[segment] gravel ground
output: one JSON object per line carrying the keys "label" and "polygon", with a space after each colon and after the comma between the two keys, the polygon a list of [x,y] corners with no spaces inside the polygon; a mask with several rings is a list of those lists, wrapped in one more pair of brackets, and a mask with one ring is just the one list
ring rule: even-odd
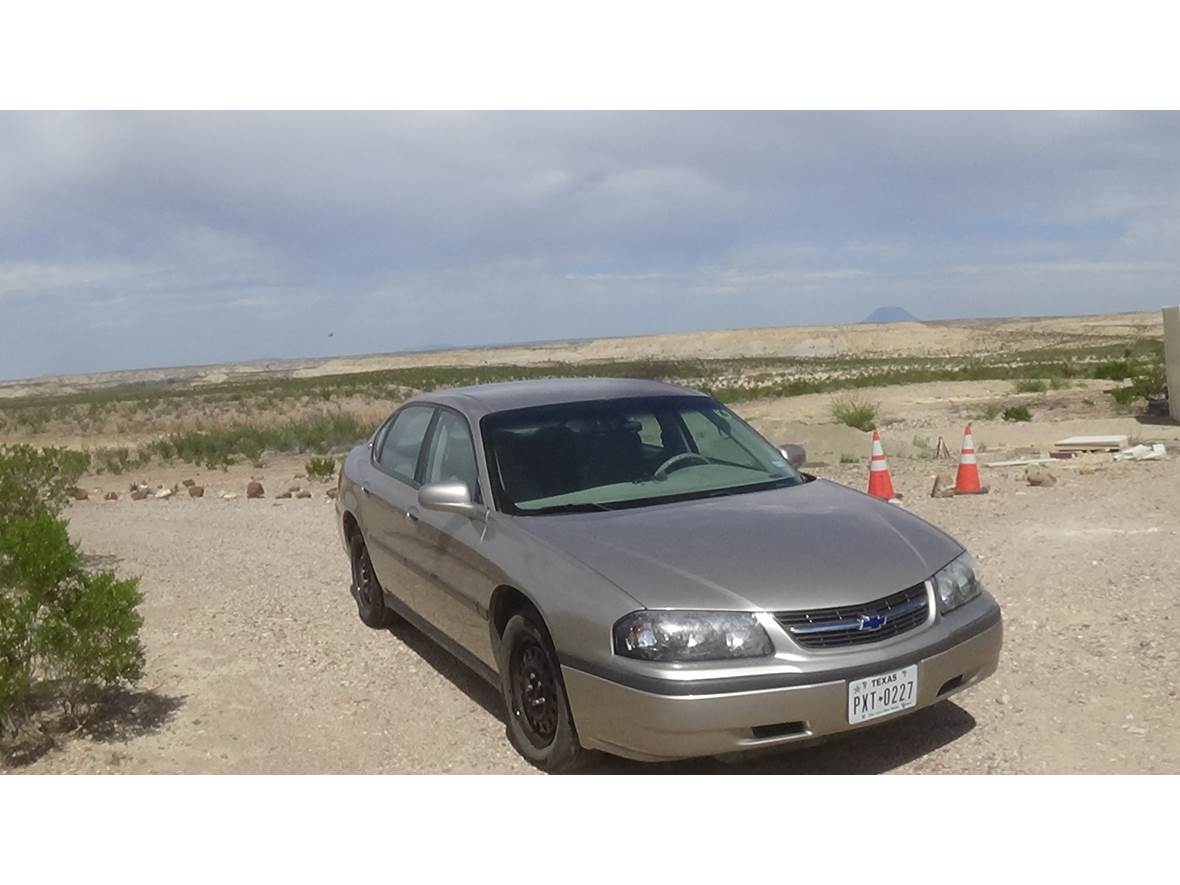
{"label": "gravel ground", "polygon": [[[142,578],[148,669],[142,685],[98,730],[60,740],[13,770],[28,772],[532,772],[506,742],[497,693],[409,627],[377,633],[360,625],[347,590],[347,564],[335,534],[332,505],[320,488],[312,500],[222,500],[213,493],[201,500],[78,502],[68,512],[72,532],[96,560]],[[706,760],[650,766],[608,759],[600,771],[685,772],[1180,772],[1180,518],[1180,475],[1173,457],[1163,463],[1103,464],[1095,473],[1060,466],[1053,488],[1028,488],[1018,470],[984,471],[993,493],[972,498],[928,499],[932,462],[896,459],[890,463],[906,506],[948,530],[978,555],[989,587],[1004,607],[1007,631],[1001,668],[992,679],[924,712],[818,746],[730,763]],[[819,468],[823,475],[863,488],[864,465]],[[289,463],[266,471],[268,490],[293,474]],[[232,473],[212,477],[226,487],[245,479]]]}

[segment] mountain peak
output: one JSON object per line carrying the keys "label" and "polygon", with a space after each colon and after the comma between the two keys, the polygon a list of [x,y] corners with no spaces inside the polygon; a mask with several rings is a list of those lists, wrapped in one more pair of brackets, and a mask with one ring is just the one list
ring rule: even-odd
{"label": "mountain peak", "polygon": [[861,323],[887,323],[910,322],[922,322],[900,306],[884,306],[876,309],[864,319]]}

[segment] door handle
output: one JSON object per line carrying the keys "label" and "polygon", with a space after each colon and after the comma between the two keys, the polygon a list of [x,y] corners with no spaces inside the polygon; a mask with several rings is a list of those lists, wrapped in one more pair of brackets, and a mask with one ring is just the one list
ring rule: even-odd
{"label": "door handle", "polygon": [[371,491],[367,485],[362,483],[361,488],[362,493],[366,496],[371,495]]}
{"label": "door handle", "polygon": [[406,511],[405,515],[408,520],[412,522],[418,522],[420,517],[418,512],[415,508],[411,508]]}

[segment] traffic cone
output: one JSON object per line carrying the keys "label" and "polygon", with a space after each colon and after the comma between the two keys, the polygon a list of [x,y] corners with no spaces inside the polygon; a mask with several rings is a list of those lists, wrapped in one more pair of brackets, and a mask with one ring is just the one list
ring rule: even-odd
{"label": "traffic cone", "polygon": [[887,501],[893,499],[895,496],[890,474],[878,431],[874,430],[872,436],[872,445],[867,494]]}
{"label": "traffic cone", "polygon": [[956,479],[955,494],[979,494],[984,493],[988,490],[981,484],[972,433],[972,427],[969,423],[964,430],[964,437]]}

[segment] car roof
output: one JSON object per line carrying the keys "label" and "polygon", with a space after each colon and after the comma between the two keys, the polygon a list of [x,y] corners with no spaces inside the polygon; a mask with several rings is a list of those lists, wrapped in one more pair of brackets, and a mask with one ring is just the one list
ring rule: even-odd
{"label": "car roof", "polygon": [[703,396],[702,392],[663,382],[639,379],[583,377],[501,382],[439,390],[414,396],[407,403],[421,402],[449,406],[474,417],[509,410],[562,403],[636,397],[665,396]]}

